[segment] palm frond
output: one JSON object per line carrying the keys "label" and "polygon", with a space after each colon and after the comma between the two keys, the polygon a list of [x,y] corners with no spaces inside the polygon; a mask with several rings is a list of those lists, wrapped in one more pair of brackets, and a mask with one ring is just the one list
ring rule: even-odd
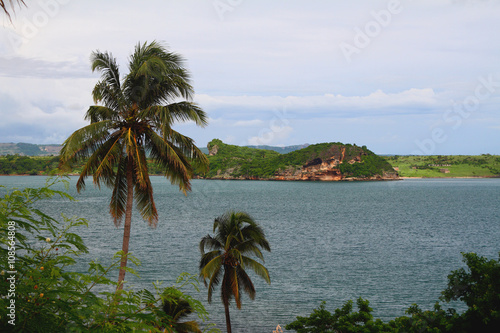
{"label": "palm frond", "polygon": [[216,273],[219,271],[222,265],[222,259],[218,252],[216,251],[212,252],[210,252],[202,256],[202,260],[200,262],[200,278],[204,279],[205,280],[210,277],[210,278]]}
{"label": "palm frond", "polygon": [[[215,250],[202,254],[199,265],[200,273],[203,269],[205,275],[205,273],[210,274],[209,270],[213,268],[209,268],[205,270],[204,271],[205,266],[207,266],[210,262],[211,264],[212,265],[216,265],[219,261],[216,261],[212,263],[211,262],[218,257],[220,257],[220,262],[221,264],[222,262],[222,256],[221,258],[222,252],[219,250]],[[208,275],[203,277],[205,278],[209,276]]]}
{"label": "palm frond", "polygon": [[261,277],[268,283],[270,283],[270,278],[269,273],[266,267],[260,263],[253,259],[246,256],[242,256],[242,261],[241,263],[244,268],[251,268],[257,275]]}
{"label": "palm frond", "polygon": [[241,266],[237,266],[235,270],[237,275],[238,282],[240,286],[240,289],[243,289],[249,296],[252,300],[255,298],[256,292],[255,288],[250,278],[246,272]]}
{"label": "palm frond", "polygon": [[[108,187],[112,187],[114,183],[115,172],[114,168],[122,157],[123,153],[122,136],[124,131],[115,131],[105,143],[101,144],[88,160],[84,168],[85,169],[89,168],[93,176],[94,183],[100,187],[101,181],[105,183]],[[88,174],[87,170],[84,174]]]}
{"label": "palm frond", "polygon": [[220,250],[224,248],[223,246],[218,239],[216,239],[209,235],[205,235],[202,239],[199,246],[201,254],[205,254],[205,249],[218,250]]}
{"label": "palm frond", "polygon": [[109,136],[106,141],[91,148],[95,149],[87,160],[83,167],[77,182],[77,190],[80,191],[85,188],[85,178],[92,175],[95,183],[100,187],[101,181],[104,181],[108,187],[112,187],[115,175],[113,167],[117,162],[121,153],[121,148],[120,141],[122,133],[121,131],[116,131]]}
{"label": "palm frond", "polygon": [[265,236],[265,234],[262,228],[258,225],[254,223],[255,224],[249,224],[244,226],[241,230],[241,234],[242,234],[244,239],[251,240],[249,239],[253,240],[253,243],[258,245],[259,246],[263,249],[270,252],[271,250],[270,245]]}
{"label": "palm frond", "polygon": [[[5,0],[0,0],[0,6],[9,19],[10,20],[11,20],[10,11],[13,11],[14,3],[14,1],[13,0],[9,0],[3,1]],[[16,0],[16,1],[20,8],[22,4],[23,5],[26,6],[26,5],[23,0]],[[12,9],[8,9],[6,3],[9,3],[11,8]]]}
{"label": "palm frond", "polygon": [[102,80],[108,87],[112,88],[114,92],[119,92],[121,89],[120,77],[119,68],[115,58],[108,52],[104,52],[96,51],[92,53],[90,58],[91,62],[91,68],[93,72],[97,70],[97,71],[101,72],[101,76]]}
{"label": "palm frond", "polygon": [[60,152],[61,160],[63,164],[71,160],[86,159],[90,153],[98,147],[100,143],[106,140],[110,130],[113,125],[111,121],[102,121],[100,122],[90,124],[72,133],[64,142]]}
{"label": "palm frond", "polygon": [[94,105],[96,106],[90,106],[87,112],[86,111],[85,120],[91,121],[89,122],[93,123],[98,122],[104,120],[112,120],[116,119],[117,115],[115,111],[112,109],[108,107]]}
{"label": "palm frond", "polygon": [[265,261],[264,257],[258,246],[256,246],[254,241],[248,241],[238,245],[237,249],[243,254],[247,254],[251,253],[261,260],[262,262],[266,262]]}
{"label": "palm frond", "polygon": [[119,116],[122,112],[126,103],[120,92],[113,89],[103,81],[99,81],[94,87],[92,94],[95,103],[101,102],[106,107],[114,111],[115,115]]}
{"label": "palm frond", "polygon": [[158,213],[155,204],[153,194],[153,188],[150,182],[149,176],[146,174],[145,184],[141,184],[137,181],[135,184],[134,198],[138,209],[141,215],[144,220],[148,221],[149,226],[155,228],[158,222]]}
{"label": "palm frond", "polygon": [[178,148],[182,155],[186,157],[190,165],[199,172],[207,172],[209,167],[209,161],[206,155],[197,147],[192,139],[181,134],[175,130],[171,129],[165,136],[166,140],[173,143],[171,144]]}
{"label": "palm frond", "polygon": [[119,160],[113,189],[110,204],[110,213],[113,219],[115,226],[119,226],[122,220],[125,215],[127,198],[127,181],[126,177],[127,161],[128,161],[125,155],[122,155]]}
{"label": "palm frond", "polygon": [[198,126],[205,127],[208,123],[208,118],[205,112],[196,104],[192,102],[182,101],[183,102],[172,103],[164,106],[156,105],[150,107],[143,110],[140,117],[154,119],[155,125],[159,130],[165,127],[171,128],[169,127],[175,122],[181,122],[194,121]]}
{"label": "palm frond", "polygon": [[155,131],[148,129],[145,134],[145,146],[149,149],[150,157],[165,170],[165,176],[169,179],[171,183],[179,186],[179,189],[185,193],[191,190],[190,178],[191,178],[193,172],[192,167],[181,150],[160,136]]}
{"label": "palm frond", "polygon": [[216,286],[218,285],[220,281],[220,277],[221,269],[222,265],[219,265],[217,269],[213,270],[209,280],[208,287],[205,279],[204,283],[208,288],[208,302],[211,303],[213,291],[214,291]]}

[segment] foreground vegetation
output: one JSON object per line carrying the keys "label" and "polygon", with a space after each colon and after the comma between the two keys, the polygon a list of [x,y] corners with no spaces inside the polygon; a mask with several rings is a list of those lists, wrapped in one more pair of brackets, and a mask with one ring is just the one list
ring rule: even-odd
{"label": "foreground vegetation", "polygon": [[[64,216],[59,220],[36,208],[39,201],[56,196],[73,201],[67,193],[50,189],[52,182],[46,186],[38,189],[10,190],[0,199],[0,257],[1,263],[0,296],[0,332],[28,332],[32,333],[63,332],[203,332],[197,322],[184,319],[186,312],[194,312],[198,321],[205,324],[205,332],[217,332],[212,325],[207,323],[208,315],[201,302],[185,293],[186,288],[198,291],[198,277],[182,274],[174,286],[164,286],[160,283],[154,284],[151,289],[136,290],[128,289],[115,291],[118,284],[115,277],[109,277],[119,269],[122,252],[117,253],[108,263],[91,261],[86,272],[76,272],[73,267],[88,250],[78,232],[80,228],[87,227],[87,221],[81,218]],[[130,261],[139,266],[140,260],[129,255]],[[127,267],[129,273],[136,274],[132,268]]]}

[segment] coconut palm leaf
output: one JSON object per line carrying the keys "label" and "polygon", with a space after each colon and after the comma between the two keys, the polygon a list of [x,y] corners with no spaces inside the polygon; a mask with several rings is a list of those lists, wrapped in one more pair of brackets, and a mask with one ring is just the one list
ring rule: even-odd
{"label": "coconut palm leaf", "polygon": [[115,116],[116,118],[116,113],[112,110],[114,109],[107,108],[109,107],[94,105],[96,106],[90,106],[85,116],[85,120],[87,120],[93,123],[99,122],[105,120],[113,120]]}
{"label": "coconut palm leaf", "polygon": [[263,278],[267,283],[270,283],[270,278],[269,273],[266,267],[260,263],[253,259],[245,256],[243,256],[242,259],[242,265],[245,269],[250,268],[259,276]]}

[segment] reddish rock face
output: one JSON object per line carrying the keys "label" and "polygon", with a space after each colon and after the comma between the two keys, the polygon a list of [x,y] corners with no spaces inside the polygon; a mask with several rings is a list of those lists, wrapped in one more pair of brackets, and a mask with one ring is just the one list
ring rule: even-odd
{"label": "reddish rock face", "polygon": [[[332,154],[329,158],[323,159],[319,157],[307,162],[301,169],[297,170],[293,173],[285,171],[275,176],[275,180],[298,180],[321,181],[339,181],[343,179],[343,177],[338,167],[343,161],[345,154],[345,148],[339,149],[335,146],[328,152]],[[362,157],[358,156],[354,159],[359,159],[360,162]]]}
{"label": "reddish rock face", "polygon": [[296,180],[319,181],[330,181],[353,180],[392,180],[399,179],[398,173],[386,173],[383,175],[377,175],[373,177],[362,178],[347,178],[343,176],[339,168],[339,164],[346,163],[353,164],[362,162],[362,157],[366,153],[361,153],[357,156],[352,157],[350,160],[344,160],[345,156],[345,147],[332,146],[332,147],[328,152],[331,156],[323,159],[318,157],[308,162],[299,169],[289,169],[281,171],[275,175],[274,180]]}

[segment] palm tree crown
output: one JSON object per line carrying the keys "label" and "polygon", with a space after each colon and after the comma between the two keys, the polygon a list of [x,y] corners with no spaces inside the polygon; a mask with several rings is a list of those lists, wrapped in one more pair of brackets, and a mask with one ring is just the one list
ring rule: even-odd
{"label": "palm tree crown", "polygon": [[270,246],[261,227],[247,213],[230,211],[215,219],[213,227],[214,236],[207,235],[200,241],[200,250],[202,255],[199,266],[200,275],[208,289],[208,301],[211,302],[213,290],[221,281],[221,298],[225,308],[227,329],[231,332],[228,306],[231,299],[235,300],[238,309],[241,309],[241,290],[245,291],[251,299],[255,298],[256,291],[252,282],[246,271],[248,267],[270,284],[270,279],[268,271],[261,263],[248,255],[253,255],[264,262],[262,250],[270,251]]}
{"label": "palm tree crown", "polygon": [[193,309],[189,302],[179,297],[167,298],[169,299],[164,300],[162,308],[166,315],[170,317],[170,325],[175,332],[182,333],[187,333],[191,332],[196,333],[202,333],[201,329],[196,321],[192,321],[180,322],[193,313]]}
{"label": "palm tree crown", "polygon": [[[193,140],[172,129],[173,123],[181,121],[193,121],[200,126],[207,125],[207,117],[203,110],[190,101],[194,94],[187,71],[183,68],[182,59],[179,55],[168,51],[159,42],[137,44],[129,62],[129,74],[121,79],[116,59],[109,53],[96,51],[91,54],[91,68],[101,73],[101,79],[95,86],[92,93],[96,105],[90,106],[85,116],[90,124],[74,132],[64,143],[61,152],[61,166],[70,166],[75,163],[85,162],[76,185],[78,192],[85,188],[85,178],[92,175],[94,183],[100,187],[103,184],[113,189],[110,205],[110,212],[117,227],[125,216],[123,250],[125,256],[128,252],[128,243],[132,208],[134,199],[143,218],[153,227],[157,224],[158,216],[153,197],[153,191],[148,172],[147,156],[163,168],[164,174],[173,184],[177,184],[183,192],[190,191],[190,181],[195,167],[205,170],[208,166],[208,159],[195,145]],[[125,271],[121,269],[119,283],[123,280]],[[126,258],[121,267],[126,266]]]}

